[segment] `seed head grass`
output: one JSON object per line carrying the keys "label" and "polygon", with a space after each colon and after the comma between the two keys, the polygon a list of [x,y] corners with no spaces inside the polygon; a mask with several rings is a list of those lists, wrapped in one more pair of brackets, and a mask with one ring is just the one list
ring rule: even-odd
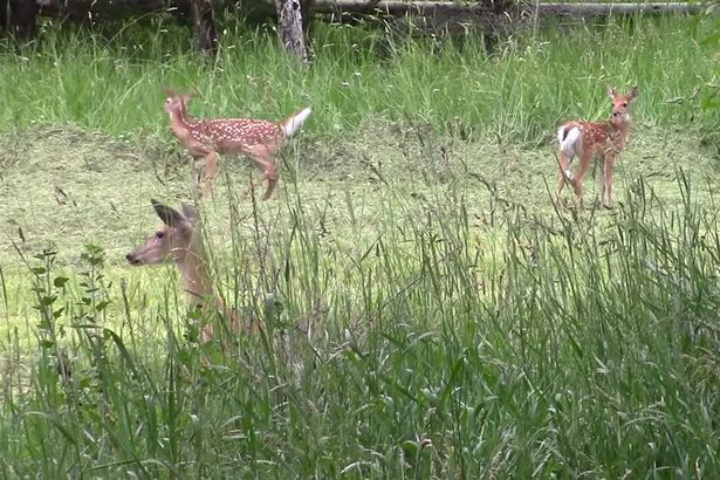
{"label": "seed head grass", "polygon": [[[0,472],[7,478],[31,476],[341,478],[717,477],[718,436],[713,422],[720,411],[717,371],[720,252],[716,199],[718,152],[711,133],[718,114],[700,104],[717,68],[718,52],[701,42],[708,25],[684,17],[524,32],[502,42],[493,56],[484,55],[480,39],[470,36],[462,42],[361,35],[357,28],[317,26],[312,66],[298,68],[263,32],[233,32],[225,37],[219,60],[209,66],[185,51],[187,40],[171,29],[120,31],[114,38],[45,30],[37,47],[0,58],[2,95],[0,150],[3,242],[0,246],[0,376]],[[161,91],[166,86],[200,89],[190,108],[195,115],[281,117],[309,104],[314,113],[283,155],[279,190],[268,203],[240,193],[251,182],[259,197],[258,174],[243,160],[223,156],[213,199],[198,201],[194,184],[202,165],[192,163],[168,132]],[[160,225],[149,198],[176,206],[182,201],[197,203],[216,290],[243,315],[263,317],[268,327],[264,335],[232,337],[217,315],[218,343],[199,345],[197,315],[189,311],[173,265],[131,268],[123,257]],[[616,167],[613,211],[596,208],[596,171],[587,181],[588,210],[552,203],[557,167],[552,139],[557,123],[568,118],[602,119],[609,113],[604,83],[640,88],[630,140]]]}

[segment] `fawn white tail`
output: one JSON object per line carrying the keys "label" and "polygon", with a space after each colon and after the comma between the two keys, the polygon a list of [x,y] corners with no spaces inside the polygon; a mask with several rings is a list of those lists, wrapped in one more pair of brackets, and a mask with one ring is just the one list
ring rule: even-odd
{"label": "fawn white tail", "polygon": [[[181,212],[152,200],[152,205],[164,225],[125,257],[134,266],[160,264],[170,261],[174,261],[180,273],[182,287],[189,297],[190,306],[208,311],[206,303],[210,301],[213,307],[231,321],[231,330],[236,333],[247,331],[254,333],[263,326],[261,321],[252,321],[248,324],[241,318],[236,310],[227,307],[223,299],[214,293],[210,271],[199,228],[200,219],[195,209],[189,205],[183,203]],[[201,330],[200,341],[204,344],[213,338],[213,322],[208,322]]]}
{"label": "fawn white tail", "polygon": [[281,127],[285,136],[288,138],[292,137],[307,119],[311,113],[311,108],[305,108],[300,111],[292,115],[286,119],[281,123]]}
{"label": "fawn white tail", "polygon": [[[629,106],[637,98],[638,90],[636,85],[629,94],[620,94],[613,88],[608,88],[607,92],[613,102],[612,115],[609,121],[599,122],[572,121],[564,124],[558,130],[559,153],[561,170],[557,187],[557,201],[559,202],[561,193],[566,182],[571,183],[579,200],[581,209],[584,205],[582,187],[582,180],[590,166],[593,156],[597,155],[601,158],[603,174],[602,192],[601,193],[603,207],[611,208],[611,200],[614,164],[620,152],[624,150],[628,135],[630,124]],[[580,165],[577,173],[573,175],[570,169],[571,162],[576,155],[580,157]]]}
{"label": "fawn white tail", "polygon": [[204,184],[204,195],[212,195],[212,183],[217,175],[218,165],[218,156],[222,154],[243,154],[250,158],[263,173],[263,177],[268,183],[263,199],[270,198],[278,182],[277,159],[282,148],[292,136],[296,133],[311,114],[311,108],[306,108],[296,113],[279,123],[257,119],[239,118],[218,119],[220,118],[193,119],[188,115],[187,108],[191,96],[196,93],[195,88],[184,94],[179,94],[170,89],[166,89],[167,97],[164,109],[169,116],[173,133],[194,158],[205,158],[206,172]]}

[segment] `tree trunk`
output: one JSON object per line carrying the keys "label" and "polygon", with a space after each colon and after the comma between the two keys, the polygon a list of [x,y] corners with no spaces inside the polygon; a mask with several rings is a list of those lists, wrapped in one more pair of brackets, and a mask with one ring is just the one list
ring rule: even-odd
{"label": "tree trunk", "polygon": [[218,45],[217,32],[215,27],[213,9],[212,5],[210,0],[191,0],[191,16],[193,24],[194,38],[195,47],[201,52],[210,54],[214,56],[217,52]]}
{"label": "tree trunk", "polygon": [[303,62],[307,62],[307,53],[304,38],[302,24],[302,12],[300,0],[276,0],[276,6],[281,42],[288,52]]}
{"label": "tree trunk", "polygon": [[4,36],[8,28],[8,10],[9,4],[8,0],[0,0],[0,37]]}
{"label": "tree trunk", "polygon": [[36,32],[36,21],[39,9],[39,6],[36,0],[0,0],[0,36],[10,32],[17,40],[28,40],[33,38]]}
{"label": "tree trunk", "polygon": [[314,8],[315,0],[301,0],[301,12],[303,23],[303,31],[306,38],[311,38],[314,24],[314,19],[313,12]]}
{"label": "tree trunk", "polygon": [[[65,17],[77,22],[103,23],[108,20],[123,19],[148,13],[168,11],[169,7],[173,6],[171,13],[180,20],[190,20],[193,29],[194,45],[199,51],[213,54],[217,52],[218,42],[214,19],[214,4],[217,8],[227,3],[223,0],[42,0],[42,7],[39,13],[53,17]],[[37,0],[0,0],[0,7],[9,1],[11,6],[15,3],[35,6],[35,13],[37,13]],[[15,11],[11,9],[11,22],[15,23]]]}

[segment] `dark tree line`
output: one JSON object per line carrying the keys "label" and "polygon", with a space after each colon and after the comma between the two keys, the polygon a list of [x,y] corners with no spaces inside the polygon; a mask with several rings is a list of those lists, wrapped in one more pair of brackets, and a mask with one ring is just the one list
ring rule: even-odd
{"label": "dark tree line", "polygon": [[[497,27],[507,20],[508,14],[522,9],[523,2],[514,0],[482,0],[462,2],[447,0],[243,0],[0,0],[0,36],[9,35],[20,41],[27,41],[35,37],[37,16],[44,15],[80,23],[102,23],[155,12],[168,12],[180,21],[192,25],[195,48],[203,52],[214,53],[218,46],[218,33],[216,27],[216,18],[223,10],[240,9],[244,12],[257,11],[276,16],[282,43],[290,53],[305,61],[307,57],[304,34],[314,13],[335,18],[352,18],[359,15],[372,15],[401,17],[405,15],[414,15],[433,20],[440,25],[458,24],[474,19],[486,35],[492,37],[497,34]],[[545,2],[528,6],[530,12],[545,16],[605,16],[615,14],[634,14],[697,13],[707,8],[700,2],[686,3],[675,2],[655,3],[595,3],[591,1],[584,3],[559,3]]]}
{"label": "dark tree line", "polygon": [[[199,51],[214,54],[218,46],[218,33],[216,27],[215,17],[221,10],[242,8],[242,2],[229,0],[0,0],[0,36],[10,35],[18,41],[30,41],[35,35],[38,16],[48,16],[78,23],[87,23],[100,24],[104,22],[157,12],[168,12],[181,21],[192,25],[194,44]],[[273,0],[280,29],[280,37],[283,44],[292,54],[305,61],[307,57],[303,33],[302,15],[311,4],[313,0]],[[264,3],[272,10],[272,0],[268,0]],[[258,3],[263,3],[262,0],[249,0]]]}
{"label": "dark tree line", "polygon": [[217,33],[214,20],[215,9],[229,3],[222,0],[160,0],[0,0],[0,35],[11,34],[16,40],[25,41],[32,39],[36,33],[37,18],[41,15],[64,19],[76,23],[97,23],[155,12],[169,12],[181,21],[192,23],[193,27],[195,45],[200,51],[213,52],[217,49]]}
{"label": "dark tree line", "polygon": [[393,0],[188,0],[0,0],[0,36],[8,35],[21,42],[30,40],[36,35],[36,25],[38,16],[47,16],[77,23],[101,24],[105,22],[122,20],[134,16],[163,12],[171,14],[181,22],[192,25],[195,49],[213,55],[218,49],[218,32],[216,26],[216,17],[228,9],[239,9],[245,13],[251,10],[264,10],[276,16],[280,40],[287,51],[302,61],[307,61],[307,51],[304,36],[308,26],[302,23],[311,19],[315,11],[338,18],[350,10],[359,15],[381,15],[401,16],[408,14],[430,15],[450,18],[454,24],[469,18],[485,17],[484,25],[491,28],[483,28],[487,36],[493,35],[492,26],[508,9],[513,0],[484,0],[463,4],[441,1],[408,2]]}

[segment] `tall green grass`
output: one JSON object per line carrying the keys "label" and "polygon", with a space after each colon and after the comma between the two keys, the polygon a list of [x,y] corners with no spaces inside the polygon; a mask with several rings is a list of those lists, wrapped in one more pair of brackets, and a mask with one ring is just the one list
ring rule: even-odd
{"label": "tall green grass", "polygon": [[[292,168],[284,169],[282,193],[275,202],[247,207],[225,166],[227,196],[200,206],[202,217],[221,226],[204,230],[219,288],[244,315],[263,316],[269,326],[265,335],[202,346],[175,277],[164,270],[125,271],[100,247],[90,245],[59,265],[60,252],[16,248],[27,264],[31,309],[23,309],[24,325],[9,318],[19,286],[8,282],[0,264],[4,333],[0,341],[0,472],[3,477],[268,478],[660,478],[718,477],[718,383],[720,238],[713,188],[698,201],[698,186],[681,172],[659,172],[678,181],[671,196],[657,196],[653,185],[634,177],[614,213],[533,210],[488,182],[489,195],[469,196],[467,168],[459,174],[419,127],[420,145],[411,144],[397,165],[381,167],[382,155],[372,159],[373,184],[366,169],[352,172],[362,194],[353,196],[347,179],[324,199],[313,198],[312,181],[298,185]],[[699,109],[692,90],[711,81],[719,52],[699,42],[709,25],[676,18],[518,34],[487,57],[474,36],[456,42],[361,35],[355,29],[320,27],[314,42],[315,62],[305,69],[283,56],[273,39],[256,33],[230,32],[217,61],[207,65],[185,51],[187,41],[159,25],[155,31],[119,31],[114,39],[46,31],[37,47],[2,56],[0,124],[9,129],[70,123],[135,140],[168,128],[161,110],[162,86],[198,86],[203,94],[190,108],[198,114],[242,114],[276,118],[306,103],[316,109],[309,133],[330,143],[377,119],[417,118],[457,136],[496,134],[524,141],[539,141],[562,117],[605,117],[604,83],[641,86],[635,118],[686,130],[692,122],[712,126],[717,114]],[[69,191],[81,206],[58,205],[50,226],[89,217],[117,237],[131,231],[109,208],[128,211],[149,199],[133,198],[119,206]],[[121,173],[96,159],[89,180]],[[118,180],[144,182],[152,172],[139,170]],[[53,180],[44,177],[36,195],[47,195]],[[89,135],[67,138],[96,145]]]}
{"label": "tall green grass", "polygon": [[[48,251],[31,262],[36,298],[38,347],[28,358],[5,361],[0,421],[0,469],[5,477],[130,476],[144,478],[226,477],[295,478],[479,478],[580,477],[605,478],[715,478],[720,471],[717,453],[720,443],[714,423],[720,411],[717,371],[720,252],[717,210],[699,207],[681,174],[677,185],[686,200],[678,205],[660,205],[640,184],[636,194],[624,199],[624,207],[596,228],[592,219],[530,216],[517,207],[505,206],[493,225],[470,226],[463,198],[437,198],[422,204],[397,204],[389,199],[376,239],[360,234],[354,249],[346,252],[317,231],[314,216],[299,198],[290,198],[292,229],[274,227],[257,211],[259,225],[265,224],[269,235],[249,238],[242,222],[232,223],[233,257],[216,265],[240,310],[268,318],[268,336],[238,339],[232,348],[204,347],[182,337],[192,319],[179,314],[183,302],[171,284],[134,288],[105,275],[103,251],[89,246],[75,275],[59,275]],[[482,242],[484,233],[494,233],[501,243]],[[5,344],[20,356],[11,334]],[[271,292],[276,300],[266,303],[261,292]]]}
{"label": "tall green grass", "polygon": [[275,36],[236,29],[226,33],[218,60],[204,63],[193,55],[183,34],[160,21],[155,30],[131,26],[110,36],[67,33],[49,27],[34,46],[25,48],[21,56],[5,52],[0,58],[3,75],[0,79],[0,129],[24,128],[33,123],[71,123],[116,135],[158,132],[166,127],[161,106],[164,85],[183,89],[195,84],[203,94],[190,108],[197,115],[244,115],[278,119],[304,105],[313,105],[315,112],[311,128],[320,137],[347,136],[369,118],[411,118],[424,120],[443,131],[499,134],[520,141],[538,141],[562,119],[570,117],[605,118],[608,109],[603,86],[609,83],[624,89],[638,83],[641,97],[636,109],[640,118],[652,118],[654,122],[692,121],[709,126],[717,124],[717,113],[697,108],[702,97],[692,96],[698,87],[702,95],[715,74],[719,53],[713,44],[700,42],[714,31],[713,21],[674,16],[655,19],[638,17],[627,20],[610,20],[600,26],[587,23],[539,29],[526,26],[500,44],[492,56],[486,55],[481,39],[473,32],[460,39],[402,37],[377,30],[319,24],[311,41],[315,61],[304,69],[283,53]]}

